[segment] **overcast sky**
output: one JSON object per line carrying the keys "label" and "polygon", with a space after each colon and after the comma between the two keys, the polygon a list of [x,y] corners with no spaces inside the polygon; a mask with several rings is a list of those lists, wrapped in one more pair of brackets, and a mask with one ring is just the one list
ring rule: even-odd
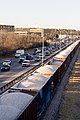
{"label": "overcast sky", "polygon": [[48,28],[67,29],[73,29],[80,30],[80,0],[0,0],[0,24],[6,24],[15,25],[15,27],[33,27],[44,28]]}

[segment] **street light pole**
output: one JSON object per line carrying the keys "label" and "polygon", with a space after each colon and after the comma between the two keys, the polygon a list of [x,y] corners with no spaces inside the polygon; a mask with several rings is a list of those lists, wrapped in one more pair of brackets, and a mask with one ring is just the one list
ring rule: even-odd
{"label": "street light pole", "polygon": [[44,54],[44,29],[42,29],[42,36],[41,34],[42,38],[42,64],[43,66],[43,62]]}
{"label": "street light pole", "polygon": [[[61,49],[61,38],[59,38],[59,39],[60,51]],[[61,30],[60,32],[60,37],[61,35]]]}

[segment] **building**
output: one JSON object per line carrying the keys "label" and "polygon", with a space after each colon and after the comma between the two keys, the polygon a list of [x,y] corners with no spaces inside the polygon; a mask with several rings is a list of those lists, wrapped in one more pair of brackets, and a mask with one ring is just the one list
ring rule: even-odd
{"label": "building", "polygon": [[33,34],[40,35],[41,36],[43,32],[43,29],[39,28],[30,28],[29,33],[31,34],[35,33]]}
{"label": "building", "polygon": [[26,31],[16,31],[15,29],[15,33],[19,35],[23,35],[27,36],[28,32]]}
{"label": "building", "polygon": [[31,28],[30,31],[30,33],[33,33],[43,35],[43,34],[45,35],[52,34],[50,33],[56,34],[56,32],[57,34],[56,29],[43,28]]}
{"label": "building", "polygon": [[11,25],[0,25],[0,31],[13,32],[14,32],[15,28],[15,26]]}

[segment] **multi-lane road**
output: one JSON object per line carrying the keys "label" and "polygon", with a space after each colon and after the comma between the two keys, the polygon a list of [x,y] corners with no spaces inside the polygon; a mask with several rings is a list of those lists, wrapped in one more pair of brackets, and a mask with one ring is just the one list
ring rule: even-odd
{"label": "multi-lane road", "polygon": [[[2,62],[7,59],[11,60],[11,64],[10,71],[5,72],[1,72],[0,70],[0,87],[4,86],[4,85],[13,80],[19,76],[26,72],[35,66],[39,64],[39,62],[40,62],[42,61],[36,62],[35,61],[33,57],[33,60],[30,61],[30,67],[22,67],[22,64],[19,64],[18,59],[19,58],[15,58],[15,55],[12,55],[12,57],[0,58],[0,69],[2,65]],[[30,50],[25,53],[29,53],[32,54],[33,53],[33,49]],[[45,59],[48,57],[49,57],[54,53],[54,51],[51,55],[50,53],[50,56],[46,56]]]}
{"label": "multi-lane road", "polygon": [[[22,67],[22,64],[19,64],[18,59],[20,58],[15,58],[13,54],[12,57],[0,58],[0,68],[1,68],[3,61],[8,59],[12,61],[11,62],[10,71],[5,72],[1,72],[0,70],[0,87],[11,81],[19,76],[25,72],[26,72],[32,68],[36,65],[37,65],[42,61],[36,62],[35,62],[34,58],[32,59],[34,60],[30,60],[30,67]],[[31,54],[32,54],[32,52],[33,50],[29,51],[26,51]],[[48,57],[50,56],[46,56],[45,59]],[[34,56],[32,57],[36,57]]]}

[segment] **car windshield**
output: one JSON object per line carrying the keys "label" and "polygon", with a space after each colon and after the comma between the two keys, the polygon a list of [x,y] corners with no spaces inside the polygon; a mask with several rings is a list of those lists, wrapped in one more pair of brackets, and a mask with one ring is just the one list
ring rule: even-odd
{"label": "car windshield", "polygon": [[25,61],[22,63],[29,63],[29,61]]}
{"label": "car windshield", "polygon": [[3,67],[9,67],[9,65],[3,65]]}
{"label": "car windshield", "polygon": [[5,60],[4,62],[11,62],[9,60]]}
{"label": "car windshield", "polygon": [[22,55],[19,57],[24,58],[25,58],[25,55]]}
{"label": "car windshield", "polygon": [[15,53],[18,54],[22,54],[20,53]]}

